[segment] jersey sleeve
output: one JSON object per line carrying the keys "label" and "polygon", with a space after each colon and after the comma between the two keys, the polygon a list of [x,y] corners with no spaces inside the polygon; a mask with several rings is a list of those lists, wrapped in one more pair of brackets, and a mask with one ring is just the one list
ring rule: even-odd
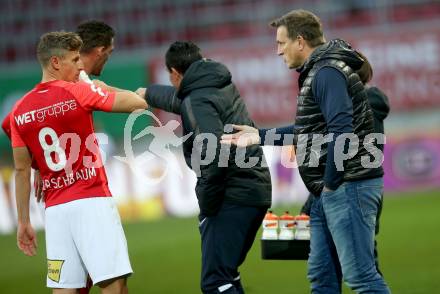
{"label": "jersey sleeve", "polygon": [[23,140],[20,134],[19,133],[18,129],[14,120],[14,110],[9,117],[10,117],[11,138],[12,146],[13,148],[18,147],[25,147],[26,145]]}
{"label": "jersey sleeve", "polygon": [[11,140],[11,128],[10,119],[12,115],[10,114],[12,113],[8,113],[2,122],[2,128],[3,130],[10,140]]}
{"label": "jersey sleeve", "polygon": [[66,89],[72,93],[72,94],[83,108],[89,111],[98,110],[109,112],[111,111],[114,103],[115,97],[115,92],[109,92],[102,89],[98,87],[93,84],[89,84],[84,82],[76,82]]}

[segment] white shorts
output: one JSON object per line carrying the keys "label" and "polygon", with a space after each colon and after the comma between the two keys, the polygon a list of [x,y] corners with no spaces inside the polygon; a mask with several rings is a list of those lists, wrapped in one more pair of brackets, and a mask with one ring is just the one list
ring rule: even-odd
{"label": "white shorts", "polygon": [[109,279],[131,274],[132,270],[129,259],[126,240],[117,208],[112,197],[93,197],[74,201],[46,208],[46,247],[48,263],[47,288],[82,288],[86,286],[87,273],[89,274],[94,284]]}

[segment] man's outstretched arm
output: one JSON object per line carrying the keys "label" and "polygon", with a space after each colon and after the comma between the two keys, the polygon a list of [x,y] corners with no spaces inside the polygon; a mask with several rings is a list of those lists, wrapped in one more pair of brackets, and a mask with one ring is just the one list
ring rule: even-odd
{"label": "man's outstretched arm", "polygon": [[293,145],[295,144],[294,139],[294,125],[291,125],[274,129],[258,129],[250,126],[242,125],[233,125],[233,129],[239,131],[232,134],[226,134],[222,135],[221,140],[221,144],[231,144],[236,145],[240,147],[244,147],[257,144],[260,145],[276,146]]}
{"label": "man's outstretched arm", "polygon": [[159,85],[151,85],[148,89],[144,88],[140,88],[135,92],[145,99],[149,106],[160,109],[164,111],[173,113],[177,114],[181,114],[181,106],[182,100],[177,97],[175,88],[173,86]]}
{"label": "man's outstretched arm", "polygon": [[144,100],[139,96],[135,93],[130,91],[121,91],[119,92],[115,92],[115,99],[112,107],[111,112],[119,112],[128,113],[132,112],[136,110],[145,109],[149,106],[148,105],[145,100]]}

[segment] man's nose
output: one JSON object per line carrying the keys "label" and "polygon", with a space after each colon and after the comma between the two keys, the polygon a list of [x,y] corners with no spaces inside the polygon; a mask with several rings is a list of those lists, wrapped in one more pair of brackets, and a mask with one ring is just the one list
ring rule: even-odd
{"label": "man's nose", "polygon": [[84,68],[84,64],[82,60],[80,59],[78,63],[78,68],[79,70],[83,70]]}
{"label": "man's nose", "polygon": [[279,56],[283,55],[283,51],[281,47],[279,45],[277,48],[277,55]]}

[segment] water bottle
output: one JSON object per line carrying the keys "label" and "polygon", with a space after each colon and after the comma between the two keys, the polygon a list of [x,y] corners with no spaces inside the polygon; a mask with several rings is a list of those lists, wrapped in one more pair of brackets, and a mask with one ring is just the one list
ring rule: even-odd
{"label": "water bottle", "polygon": [[290,215],[288,211],[287,211],[281,216],[280,217],[279,224],[280,230],[279,239],[282,240],[293,240],[294,238],[295,217],[291,215]]}
{"label": "water bottle", "polygon": [[277,234],[278,226],[278,216],[274,214],[273,214],[271,210],[269,210],[265,216],[265,217],[262,224],[263,228],[262,239],[265,240],[276,240],[278,237],[278,232]]}
{"label": "water bottle", "polygon": [[295,239],[300,240],[310,240],[310,218],[308,215],[302,214],[301,215],[297,215],[295,218],[296,226]]}

